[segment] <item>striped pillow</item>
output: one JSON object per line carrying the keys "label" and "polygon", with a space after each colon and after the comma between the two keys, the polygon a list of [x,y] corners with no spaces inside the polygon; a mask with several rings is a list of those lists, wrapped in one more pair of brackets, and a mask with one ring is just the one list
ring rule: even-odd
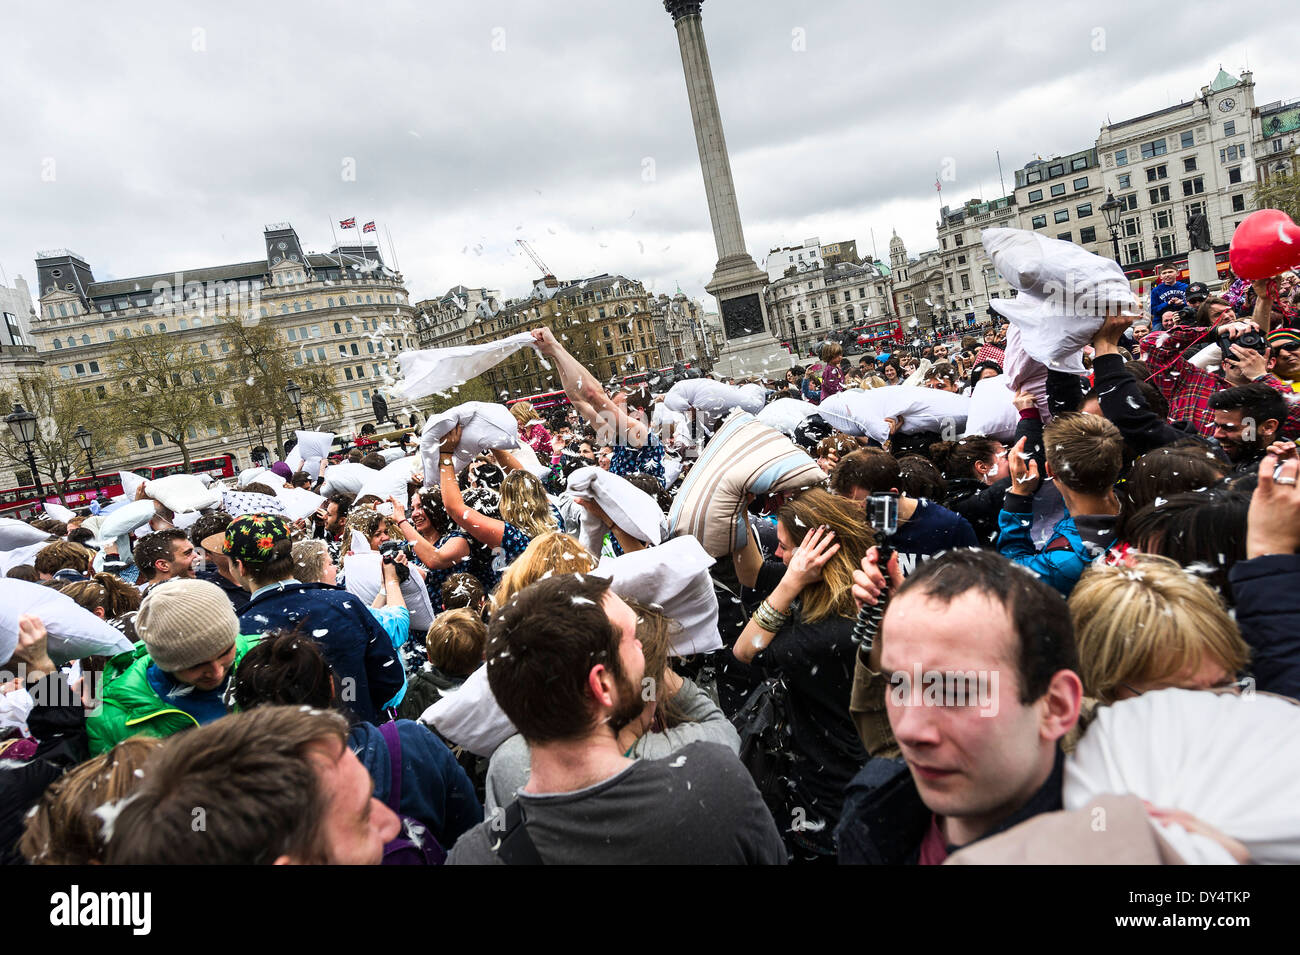
{"label": "striped pillow", "polygon": [[803,489],[823,482],[827,477],[813,459],[784,435],[744,411],[736,411],[725,420],[683,482],[669,515],[669,538],[687,535],[697,538],[711,557],[722,557],[744,547],[746,530],[743,512],[746,493],[762,494]]}

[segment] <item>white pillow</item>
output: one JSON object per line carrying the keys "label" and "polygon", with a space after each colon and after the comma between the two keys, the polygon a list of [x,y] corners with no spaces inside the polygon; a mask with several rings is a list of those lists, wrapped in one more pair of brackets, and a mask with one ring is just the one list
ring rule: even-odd
{"label": "white pillow", "polygon": [[139,487],[145,483],[147,479],[142,476],[130,471],[119,471],[119,476],[120,482],[123,488],[123,495],[129,500],[134,500]]}
{"label": "white pillow", "polygon": [[1020,293],[1016,297],[994,299],[991,306],[1020,329],[1026,353],[1049,368],[1081,374],[1085,373],[1080,353],[1101,326],[1108,311],[1139,314],[1139,306],[1125,274],[1115,261],[1095,255],[1072,242],[1048,238],[1031,230],[998,228],[983,230],[980,238],[997,272]]}
{"label": "white pillow", "polygon": [[157,512],[157,503],[150,498],[127,503],[107,514],[99,529],[99,541],[109,542],[150,522]]}
{"label": "white pillow", "polygon": [[760,412],[764,406],[765,393],[760,385],[732,386],[709,379],[691,379],[675,383],[667,392],[663,403],[669,410],[684,413],[693,409],[701,423],[707,430],[712,431],[720,421],[737,408],[752,413]]}
{"label": "white pillow", "polygon": [[307,470],[314,478],[319,472],[321,459],[327,458],[332,449],[332,445],[336,435],[331,432],[300,431],[296,431],[297,443],[290,453],[296,453],[301,463],[292,470]]}
{"label": "white pillow", "polygon": [[371,494],[377,495],[385,503],[389,497],[395,497],[405,505],[407,483],[413,477],[418,481],[423,479],[422,464],[418,456],[401,457],[385,466],[381,471],[371,469],[356,494],[358,499]]}
{"label": "white pillow", "polygon": [[221,495],[209,489],[196,476],[188,474],[176,474],[147,482],[145,486],[145,493],[150,497],[176,513],[214,508],[220,505]]}
{"label": "white pillow", "polygon": [[43,505],[46,515],[50,518],[58,521],[67,522],[76,516],[73,510],[57,503],[48,502]]}
{"label": "white pillow", "polygon": [[[594,501],[617,527],[636,539],[653,545],[660,543],[662,526],[665,516],[654,499],[622,477],[608,472],[597,466],[586,466],[573,471],[567,482],[568,493],[574,498]],[[600,555],[605,528],[583,508],[580,520],[581,528],[580,539],[589,552],[596,556]]]}
{"label": "white pillow", "polygon": [[[1062,797],[1065,810],[1080,809],[1102,793],[1135,794],[1158,808],[1180,809],[1245,844],[1256,864],[1295,864],[1300,861],[1300,778],[1294,769],[1300,761],[1300,706],[1290,699],[1255,693],[1247,695],[1167,688],[1097,709],[1095,718],[1066,762]],[[1228,853],[1215,841],[1171,826],[1157,829],[1187,862],[1231,863]]]}
{"label": "white pillow", "polygon": [[661,607],[664,614],[677,622],[682,629],[672,636],[671,652],[680,656],[713,651],[722,647],[718,624],[719,610],[716,591],[707,569],[715,562],[692,536],[681,536],[654,547],[602,559],[592,574],[611,579],[611,588],[618,596]]}
{"label": "white pillow", "polygon": [[306,518],[315,513],[325,501],[325,498],[304,488],[282,488],[276,489],[276,495],[282,506],[284,516],[291,521]]}
{"label": "white pillow", "polygon": [[970,397],[928,388],[901,385],[864,391],[852,389],[833,395],[818,406],[818,413],[834,427],[852,436],[866,435],[883,444],[889,438],[890,430],[886,418],[902,418],[899,433],[908,434],[930,431],[942,432],[946,440],[957,437],[967,420]]}
{"label": "white pillow", "polygon": [[24,522],[13,518],[0,518],[0,551],[5,551],[31,544],[45,541],[50,537],[49,533],[30,526]]}
{"label": "white pillow", "polygon": [[250,467],[240,472],[237,479],[237,485],[241,488],[255,482],[264,474],[271,473],[266,467]]}
{"label": "white pillow", "polygon": [[550,470],[548,464],[543,464],[531,446],[526,442],[521,441],[517,448],[512,449],[511,452],[520,464],[522,468],[540,479],[544,479]]}
{"label": "white pillow", "polygon": [[4,576],[10,570],[17,566],[33,564],[36,556],[47,544],[44,539],[38,542],[0,551],[0,577]]}
{"label": "white pillow", "polygon": [[407,399],[421,398],[460,384],[477,377],[522,348],[534,345],[531,334],[523,332],[499,340],[477,345],[465,345],[446,348],[403,351],[397,356],[403,379],[397,386]]}
{"label": "white pillow", "polygon": [[818,407],[807,401],[791,398],[779,398],[766,405],[756,416],[759,421],[789,436],[793,434],[796,427],[809,416],[818,412]]}
{"label": "white pillow", "polygon": [[441,735],[478,756],[490,757],[497,747],[517,731],[492,694],[485,665],[475,670],[455,692],[443,696],[421,714],[420,721],[436,728]]}
{"label": "white pillow", "polygon": [[[351,553],[344,558],[344,588],[364,601],[368,607],[382,590],[382,555],[376,551],[368,551]],[[410,577],[400,588],[410,616],[410,627],[412,631],[424,631],[433,625],[434,612],[424,580],[411,568]]]}
{"label": "white pillow", "polygon": [[984,379],[977,383],[971,398],[965,433],[967,435],[983,435],[1008,442],[1014,436],[1019,419],[1019,412],[1014,403],[1006,374]]}
{"label": "white pillow", "polygon": [[500,404],[472,401],[456,406],[426,422],[420,442],[420,449],[424,463],[425,486],[436,486],[439,480],[438,469],[440,440],[459,425],[463,428],[457,451],[453,456],[456,473],[462,471],[476,455],[491,449],[515,449],[519,446],[517,421],[508,408]]}
{"label": "white pillow", "polygon": [[359,463],[353,462],[343,462],[327,467],[324,473],[324,482],[322,486],[322,492],[325,496],[337,492],[356,495],[369,476],[376,472]]}
{"label": "white pillow", "polygon": [[57,590],[34,583],[3,577],[0,581],[0,633],[14,635],[15,647],[19,616],[29,614],[40,617],[49,634],[48,653],[52,661],[59,665],[91,655],[114,655],[132,649],[132,644],[123,633]]}

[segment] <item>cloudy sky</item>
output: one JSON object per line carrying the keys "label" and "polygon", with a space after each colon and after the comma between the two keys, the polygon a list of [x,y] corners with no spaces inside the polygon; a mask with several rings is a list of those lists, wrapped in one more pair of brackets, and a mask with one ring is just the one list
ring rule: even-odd
{"label": "cloudy sky", "polygon": [[[162,3],[113,5],[74,0],[74,4],[4,4],[8,41],[0,66],[5,141],[0,150],[0,268],[33,279],[35,250],[68,247],[85,256],[98,278],[140,275],[260,258],[264,224],[289,220],[309,250],[328,251],[332,218],[376,219],[391,236],[412,297],[430,297],[460,283],[522,294],[538,273],[514,242],[524,237],[562,278],[614,272],[643,279],[656,290],[700,295],[716,261],[675,32],[660,0],[544,0]],[[1103,0],[1082,4],[929,2],[885,5],[854,0],[705,0],[704,23],[750,252],[760,264],[769,249],[816,235],[824,242],[856,237],[860,251],[884,254],[893,228],[914,253],[935,245],[936,174],[949,159],[957,178],[944,184],[945,203],[998,195],[997,149],[1007,183],[1026,160],[1077,150],[1093,142],[1100,125],[1192,98],[1223,68],[1254,70],[1257,104],[1300,97],[1300,68],[1285,0],[1266,0],[1233,17],[1215,0],[1149,5]]]}

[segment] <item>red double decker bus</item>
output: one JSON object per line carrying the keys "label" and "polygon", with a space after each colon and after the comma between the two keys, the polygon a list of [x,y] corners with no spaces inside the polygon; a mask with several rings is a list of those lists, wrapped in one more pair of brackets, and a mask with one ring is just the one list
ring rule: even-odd
{"label": "red double decker bus", "polygon": [[[112,498],[123,493],[123,488],[117,471],[94,476],[74,477],[59,484],[56,491],[51,485],[43,485],[43,494],[38,495],[34,484],[0,490],[0,517],[29,517],[35,515],[43,502],[58,504],[63,503],[72,508],[87,506],[100,495]],[[215,479],[234,476],[236,472],[234,455],[225,454],[214,457],[192,459],[188,471],[193,474],[209,474]],[[148,481],[178,473],[187,473],[183,461],[171,464],[133,469]],[[59,494],[62,490],[62,502]]]}

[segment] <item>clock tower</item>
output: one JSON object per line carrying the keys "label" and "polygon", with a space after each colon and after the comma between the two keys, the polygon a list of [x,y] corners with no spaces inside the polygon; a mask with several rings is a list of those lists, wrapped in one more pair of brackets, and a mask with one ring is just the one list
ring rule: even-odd
{"label": "clock tower", "polygon": [[273,268],[278,265],[298,265],[306,269],[307,263],[297,234],[289,223],[278,223],[267,226],[264,231],[268,268]]}

